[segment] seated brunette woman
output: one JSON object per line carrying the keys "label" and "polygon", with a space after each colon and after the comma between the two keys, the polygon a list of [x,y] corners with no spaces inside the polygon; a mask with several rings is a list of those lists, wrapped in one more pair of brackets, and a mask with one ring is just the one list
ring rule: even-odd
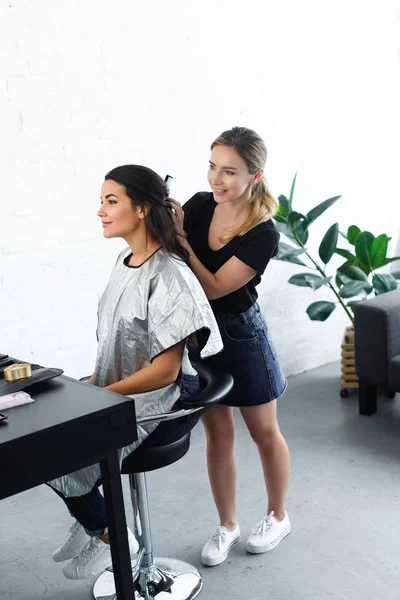
{"label": "seated brunette woman", "polygon": [[[134,396],[137,415],[167,411],[171,409],[179,397],[194,393],[200,388],[197,374],[179,376],[187,338],[201,331],[199,338],[205,340],[201,348],[201,355],[205,358],[222,351],[222,343],[214,316],[201,286],[186,263],[187,256],[174,229],[173,216],[168,203],[168,187],[161,177],[145,166],[127,165],[113,169],[107,174],[101,190],[101,206],[97,214],[101,219],[105,238],[122,237],[128,245],[118,256],[108,284],[100,300],[98,310],[98,349],[95,370],[88,383],[125,395]],[[75,520],[64,543],[52,556],[56,562],[70,561],[63,567],[64,576],[73,580],[97,575],[111,565],[111,560],[104,500],[98,488],[101,484],[99,464],[54,480],[48,483],[64,501]],[[121,461],[150,435],[154,444],[176,440],[195,425],[196,419],[190,421],[168,421],[160,425],[148,424],[138,428],[139,441],[120,451]],[[135,553],[138,546],[132,532],[128,531],[131,554]]]}

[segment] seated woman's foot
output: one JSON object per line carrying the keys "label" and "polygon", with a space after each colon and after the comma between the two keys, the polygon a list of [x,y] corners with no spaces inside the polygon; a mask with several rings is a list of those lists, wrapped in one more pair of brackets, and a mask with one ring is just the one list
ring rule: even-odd
{"label": "seated woman's foot", "polygon": [[[98,537],[91,537],[88,542],[77,556],[71,560],[68,564],[64,566],[63,571],[66,578],[75,580],[88,578],[97,575],[101,573],[112,565],[110,545],[105,543]],[[128,538],[130,553],[132,555],[136,554],[139,547],[138,543],[130,529],[128,527]]]}
{"label": "seated woman's foot", "polygon": [[215,566],[223,562],[227,557],[230,550],[241,541],[239,525],[237,523],[234,530],[230,531],[226,528],[222,526],[219,526],[204,547],[201,556],[202,563],[207,566]]}
{"label": "seated woman's foot", "polygon": [[52,556],[55,562],[62,562],[76,557],[89,540],[89,537],[81,524],[77,521],[75,521],[70,528],[66,539],[62,546],[55,551]]}
{"label": "seated woman's foot", "polygon": [[274,517],[274,513],[272,510],[264,519],[255,525],[247,541],[247,551],[254,554],[259,553],[263,553],[271,550],[276,547],[283,538],[290,533],[291,528],[289,518],[286,511],[283,519],[279,520]]}

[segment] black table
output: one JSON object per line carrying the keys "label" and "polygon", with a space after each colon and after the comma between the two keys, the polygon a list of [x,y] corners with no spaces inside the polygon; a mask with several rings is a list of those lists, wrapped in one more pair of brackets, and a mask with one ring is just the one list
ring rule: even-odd
{"label": "black table", "polygon": [[137,439],[136,420],[134,402],[120,395],[75,380],[64,376],[43,383],[39,383],[25,390],[35,399],[34,403],[17,407],[3,412],[8,415],[8,420],[0,425],[0,499],[19,493],[55,478],[95,463],[100,462],[107,516],[115,581],[118,600],[133,600],[134,594],[125,513],[117,449],[130,444]]}

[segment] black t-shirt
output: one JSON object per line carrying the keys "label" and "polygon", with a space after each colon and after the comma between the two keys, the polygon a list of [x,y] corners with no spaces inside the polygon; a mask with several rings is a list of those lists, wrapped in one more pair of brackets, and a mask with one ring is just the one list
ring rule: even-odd
{"label": "black t-shirt", "polygon": [[225,296],[209,302],[215,314],[244,312],[249,309],[258,297],[255,287],[260,283],[262,275],[269,261],[278,252],[279,234],[271,220],[261,223],[242,236],[236,236],[219,250],[212,250],[208,243],[209,228],[216,205],[212,192],[198,192],[183,206],[184,214],[184,228],[190,245],[199,260],[214,275],[231,257],[235,256],[256,271],[257,275],[244,286]]}

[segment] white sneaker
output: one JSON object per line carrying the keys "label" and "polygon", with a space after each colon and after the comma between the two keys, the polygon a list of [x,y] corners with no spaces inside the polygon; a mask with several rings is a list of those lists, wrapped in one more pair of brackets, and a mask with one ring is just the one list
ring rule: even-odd
{"label": "white sneaker", "polygon": [[71,559],[78,555],[82,548],[86,545],[89,540],[89,537],[81,524],[77,521],[75,521],[70,528],[64,544],[55,551],[52,556],[55,562],[62,562]]}
{"label": "white sneaker", "polygon": [[283,538],[290,533],[291,529],[289,518],[287,513],[285,510],[285,517],[280,521],[274,517],[274,513],[272,510],[264,519],[255,525],[247,541],[247,551],[250,553],[262,553],[271,550],[276,547]]}
{"label": "white sneaker", "polygon": [[235,529],[231,532],[223,526],[219,526],[203,548],[201,556],[202,563],[207,566],[214,566],[223,562],[227,557],[230,550],[241,541],[239,525],[237,524]]}
{"label": "white sneaker", "polygon": [[[82,579],[97,575],[109,568],[112,564],[110,545],[105,543],[98,537],[91,537],[88,542],[77,556],[71,560],[68,564],[64,566],[63,571],[66,578],[75,580]],[[130,553],[132,555],[136,554],[139,547],[138,543],[130,529],[128,527],[128,538]]]}

